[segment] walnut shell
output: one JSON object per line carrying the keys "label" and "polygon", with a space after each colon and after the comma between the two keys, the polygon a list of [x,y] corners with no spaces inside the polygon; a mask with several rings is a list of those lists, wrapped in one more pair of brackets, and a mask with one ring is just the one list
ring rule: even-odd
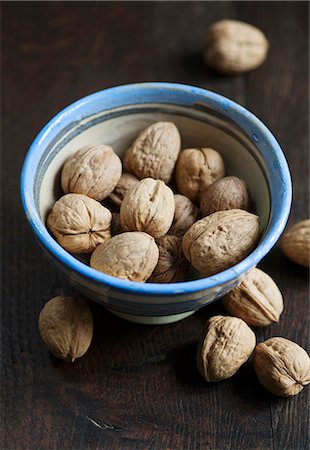
{"label": "walnut shell", "polygon": [[249,254],[256,244],[259,237],[259,217],[243,210],[236,209],[234,210],[222,211],[216,212],[198,221],[190,227],[183,237],[182,245],[185,256],[190,261],[194,268],[201,272],[205,276],[209,276],[222,271],[238,263]]}
{"label": "walnut shell", "polygon": [[282,337],[274,337],[258,344],[255,351],[253,362],[256,373],[259,381],[267,390],[276,395],[284,397],[290,397],[298,394],[310,381],[310,359],[306,351],[296,343]]}
{"label": "walnut shell", "polygon": [[159,251],[154,238],[147,234],[142,232],[126,232],[113,237],[108,241],[97,247],[91,256],[90,262],[90,266],[95,269],[109,275],[131,281],[144,282],[150,277],[158,261]]}
{"label": "walnut shell", "polygon": [[205,192],[207,188],[217,180],[225,176],[225,169],[224,162],[220,154],[216,150],[209,148],[192,148],[181,151],[176,166],[176,180],[178,191],[189,198],[192,202],[199,202],[201,194]]}
{"label": "walnut shell", "polygon": [[281,247],[285,255],[294,262],[306,267],[310,267],[310,219],[294,224],[289,230],[285,232],[280,241]]}
{"label": "walnut shell", "polygon": [[137,177],[129,173],[123,173],[117,185],[114,190],[110,195],[109,197],[110,199],[116,206],[120,206],[127,191],[132,187],[137,184],[139,180],[138,179]]}
{"label": "walnut shell", "polygon": [[124,165],[127,171],[134,174],[140,179],[151,177],[155,179],[160,179],[168,183],[170,180],[180,149],[181,141],[179,132],[176,126],[170,122],[156,122],[141,132],[130,148],[126,151],[124,159]]}
{"label": "walnut shell", "polygon": [[200,208],[203,217],[217,211],[222,211],[232,209],[241,209],[248,210],[250,206],[250,197],[247,185],[243,180],[233,176],[227,176],[216,181],[208,188],[206,192],[201,195],[200,204]]}
{"label": "walnut shell", "polygon": [[120,222],[124,231],[143,231],[154,237],[161,237],[167,233],[172,223],[175,209],[174,196],[172,191],[163,181],[150,178],[145,178],[138,183],[127,192],[121,205],[120,212]]}
{"label": "walnut shell", "polygon": [[210,318],[207,323],[207,327],[199,344],[197,352],[197,366],[199,371],[206,381],[213,382],[224,380],[234,375],[237,371],[248,359],[255,348],[256,340],[254,333],[243,320],[235,317],[228,317],[219,315]]}
{"label": "walnut shell", "polygon": [[271,277],[261,270],[254,268],[244,276],[240,285],[223,297],[223,303],[227,310],[233,315],[242,319],[251,326],[264,326],[278,322],[283,310],[283,297],[278,287]]}
{"label": "walnut shell", "polygon": [[122,164],[120,158],[116,155],[111,147],[106,145],[88,145],[83,147],[79,150],[66,161],[62,169],[61,176],[61,185],[64,193],[70,193],[84,194],[99,201],[103,200],[111,194],[119,181],[122,171]]}
{"label": "walnut shell", "polygon": [[118,213],[112,213],[111,230],[111,236],[114,236],[123,233],[124,230],[122,228],[120,224],[120,214]]}
{"label": "walnut shell", "polygon": [[59,244],[68,251],[74,253],[87,253],[92,251],[100,244],[108,240],[111,236],[110,228],[112,216],[109,210],[93,199],[81,194],[67,194],[60,198],[55,204],[47,219],[47,225]]}
{"label": "walnut shell", "polygon": [[155,283],[167,283],[184,281],[188,272],[189,264],[184,255],[182,250],[181,239],[180,237],[171,235],[166,235],[156,240],[159,251],[159,257],[158,262],[151,276],[148,281]]}
{"label": "walnut shell", "polygon": [[88,305],[84,300],[71,297],[57,296],[48,301],[41,311],[39,317],[39,330],[43,340],[52,354],[57,357],[69,362],[74,362],[74,360],[84,355],[88,349],[92,340],[93,330],[93,322],[92,313]]}
{"label": "walnut shell", "polygon": [[174,194],[175,206],[175,211],[173,220],[172,225],[168,233],[174,235],[179,236],[183,236],[186,231],[200,218],[200,211],[186,196],[179,194]]}
{"label": "walnut shell", "polygon": [[216,71],[226,74],[239,74],[256,68],[262,64],[266,58],[269,47],[269,44],[264,34],[257,28],[249,24],[240,21],[232,20],[222,20],[213,24],[207,32],[206,45],[204,56],[206,63]]}

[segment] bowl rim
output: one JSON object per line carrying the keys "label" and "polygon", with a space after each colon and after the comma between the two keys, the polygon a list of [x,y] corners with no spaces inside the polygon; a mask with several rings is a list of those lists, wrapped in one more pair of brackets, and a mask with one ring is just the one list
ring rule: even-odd
{"label": "bowl rim", "polygon": [[[212,91],[186,84],[167,82],[146,82],[128,84],[116,86],[95,92],[76,101],[63,109],[46,124],[34,139],[26,155],[22,168],[20,182],[20,191],[23,208],[32,229],[40,244],[71,271],[76,272],[93,282],[104,285],[109,288],[138,295],[149,296],[189,294],[214,288],[230,282],[258,264],[261,259],[268,253],[278,240],[287,222],[291,206],[292,192],[291,178],[287,162],[279,144],[265,124],[252,113],[237,103],[219,94]],[[252,132],[254,141],[258,136],[252,131],[258,132],[261,139],[264,143],[264,151],[266,155],[270,153],[276,162],[282,185],[286,189],[281,189],[278,195],[277,213],[276,217],[267,229],[264,238],[252,252],[239,263],[213,276],[183,282],[158,284],[154,283],[142,283],[120,279],[100,272],[88,266],[77,259],[61,247],[49,233],[43,223],[36,208],[33,188],[37,165],[44,150],[43,142],[51,134],[56,135],[63,127],[62,121],[78,111],[84,117],[91,115],[91,106],[95,101],[109,99],[128,94],[129,90],[136,90],[145,95],[147,89],[150,94],[156,95],[157,91],[168,93],[172,91],[177,95],[189,94],[193,96],[201,97],[220,108],[224,114],[235,122],[249,136]],[[152,103],[148,101],[138,103]]]}

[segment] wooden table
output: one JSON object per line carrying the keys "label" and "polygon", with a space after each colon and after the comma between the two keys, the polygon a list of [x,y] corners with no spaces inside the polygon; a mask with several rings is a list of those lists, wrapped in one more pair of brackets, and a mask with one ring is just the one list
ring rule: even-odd
{"label": "wooden table", "polygon": [[[232,379],[216,384],[206,384],[195,369],[196,345],[204,323],[210,315],[225,312],[219,301],[180,323],[158,327],[136,325],[118,319],[99,306],[94,304],[95,331],[93,343],[86,356],[70,365],[51,356],[41,341],[37,326],[38,314],[47,300],[67,289],[44,258],[26,222],[19,199],[19,176],[22,163],[29,145],[42,126],[63,107],[91,92],[122,83],[156,80],[183,82],[211,89],[239,102],[262,119],[278,138],[289,162],[294,184],[294,200],[290,220],[290,224],[308,217],[309,113],[308,2],[2,2],[2,213],[2,337],[1,410],[3,419],[1,449],[221,449],[305,449],[309,446],[307,404],[309,389],[292,399],[281,399],[268,394],[259,384],[249,362]],[[264,31],[270,41],[270,52],[266,63],[256,71],[232,78],[216,75],[203,64],[201,55],[205,32],[211,23],[221,18],[234,18],[253,23]],[[292,263],[275,247],[260,265],[277,281],[284,295],[285,307],[280,323],[257,331],[258,341],[274,336],[284,336],[307,348],[308,324],[308,271]]]}

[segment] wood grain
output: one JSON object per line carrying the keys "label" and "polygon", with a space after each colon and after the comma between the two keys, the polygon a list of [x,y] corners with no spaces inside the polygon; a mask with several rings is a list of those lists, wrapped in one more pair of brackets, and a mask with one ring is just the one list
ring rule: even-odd
{"label": "wood grain", "polygon": [[[206,385],[195,369],[196,343],[208,316],[225,311],[219,301],[182,322],[160,327],[140,326],[122,321],[94,303],[95,331],[93,343],[86,356],[70,365],[49,355],[38,334],[37,319],[42,306],[52,296],[69,291],[69,287],[52,269],[44,258],[26,222],[19,200],[19,172],[28,147],[40,128],[63,107],[88,93],[111,86],[131,82],[157,80],[183,82],[211,89],[239,102],[259,116],[276,135],[290,164],[294,187],[294,199],[290,223],[309,217],[309,151],[309,83],[308,28],[309,3],[305,2],[1,2],[2,35],[1,48],[2,171],[1,208],[2,292],[1,449],[222,449],[226,450],[247,449],[300,450],[309,448],[308,393],[306,389],[296,398],[279,399],[267,393],[258,383],[250,363],[245,364],[235,377],[222,383]],[[270,52],[266,63],[256,71],[232,78],[216,75],[203,64],[201,56],[205,32],[211,23],[222,18],[235,18],[247,21],[261,28],[270,39]],[[307,349],[309,324],[309,279],[307,270],[290,263],[276,246],[260,265],[277,281],[284,295],[285,310],[279,324],[256,330],[258,341],[275,335],[288,337]]]}

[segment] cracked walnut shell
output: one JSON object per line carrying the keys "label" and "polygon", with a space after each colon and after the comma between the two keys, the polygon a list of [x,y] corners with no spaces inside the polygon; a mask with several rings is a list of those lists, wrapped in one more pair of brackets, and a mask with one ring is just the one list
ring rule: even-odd
{"label": "cracked walnut shell", "polygon": [[132,173],[140,179],[150,177],[162,180],[167,183],[169,182],[177,159],[179,154],[181,143],[180,135],[176,126],[170,122],[156,122],[142,131],[125,154],[124,159],[124,166],[128,172]]}
{"label": "cracked walnut shell", "polygon": [[280,243],[282,250],[287,257],[296,263],[306,267],[310,267],[310,219],[296,223],[283,234]]}
{"label": "cracked walnut shell", "polygon": [[64,193],[70,193],[83,194],[96,200],[101,201],[111,194],[119,181],[122,171],[122,164],[120,159],[109,145],[86,145],[67,159],[62,169],[61,176],[61,185]]}
{"label": "cracked walnut shell", "polygon": [[176,166],[176,171],[175,171],[177,187],[179,192],[189,198],[193,202],[199,202],[200,196],[205,192],[207,188],[217,180],[225,176],[225,169],[224,162],[220,154],[216,150],[209,148],[193,148],[183,150],[180,154]]}
{"label": "cracked walnut shell", "polygon": [[108,240],[111,236],[110,228],[112,216],[109,210],[93,199],[81,194],[67,194],[60,198],[55,204],[47,219],[47,225],[59,244],[68,251],[72,253],[87,253],[92,251],[100,244]]}
{"label": "cracked walnut shell", "polygon": [[241,284],[232,290],[223,297],[223,303],[227,310],[233,315],[242,319],[251,326],[265,326],[279,321],[280,316],[283,311],[283,297],[278,287],[271,277],[261,270],[257,268],[252,268],[243,278]]}
{"label": "cracked walnut shell", "polygon": [[296,343],[282,337],[274,337],[258,344],[255,351],[253,362],[256,373],[259,381],[267,390],[276,395],[284,397],[290,397],[298,394],[310,381],[310,359],[306,351]]}
{"label": "cracked walnut shell", "polygon": [[183,252],[195,269],[205,276],[209,276],[222,271],[238,263],[249,254],[256,244],[259,237],[259,217],[243,210],[235,209],[234,210],[220,211],[207,216],[193,224],[185,234],[182,241]]}
{"label": "cracked walnut shell", "polygon": [[168,233],[172,235],[183,236],[186,231],[200,218],[200,210],[186,196],[179,194],[174,194],[175,206],[175,211],[173,220],[172,225]]}
{"label": "cracked walnut shell", "polygon": [[159,257],[158,262],[151,276],[148,281],[155,283],[171,283],[184,281],[188,272],[189,264],[184,255],[182,250],[181,239],[180,237],[171,235],[166,235],[156,240],[159,251]]}
{"label": "cracked walnut shell", "polygon": [[165,235],[168,231],[172,223],[175,209],[174,196],[172,191],[163,181],[150,178],[145,178],[130,189],[126,194],[120,208],[120,222],[124,231],[143,231],[157,238]]}
{"label": "cracked walnut shell", "polygon": [[48,301],[41,311],[39,317],[39,330],[43,340],[52,354],[57,357],[69,362],[74,362],[74,360],[84,355],[88,349],[92,340],[93,330],[93,322],[92,313],[88,305],[84,300],[71,297],[57,296]]}
{"label": "cracked walnut shell", "polygon": [[243,320],[235,317],[219,316],[212,317],[208,320],[206,330],[199,344],[197,352],[197,366],[199,371],[206,381],[213,382],[224,380],[234,375],[237,371],[248,359],[255,348],[256,340],[254,333]]}
{"label": "cracked walnut shell", "polygon": [[216,181],[208,188],[206,192],[202,194],[200,201],[200,208],[203,217],[211,214],[217,211],[222,211],[232,209],[239,209],[248,210],[250,206],[250,197],[247,185],[244,181],[234,176],[227,176]]}
{"label": "cracked walnut shell", "polygon": [[213,24],[207,32],[206,45],[204,56],[206,63],[216,71],[226,74],[239,74],[256,68],[262,64],[266,58],[269,46],[269,44],[264,34],[257,28],[249,24],[240,21],[232,20],[222,20]]}
{"label": "cracked walnut shell", "polygon": [[115,236],[105,243],[98,246],[91,256],[90,262],[90,266],[95,269],[109,275],[131,281],[144,282],[150,277],[158,261],[159,251],[157,246],[153,237],[143,232],[125,232]]}

